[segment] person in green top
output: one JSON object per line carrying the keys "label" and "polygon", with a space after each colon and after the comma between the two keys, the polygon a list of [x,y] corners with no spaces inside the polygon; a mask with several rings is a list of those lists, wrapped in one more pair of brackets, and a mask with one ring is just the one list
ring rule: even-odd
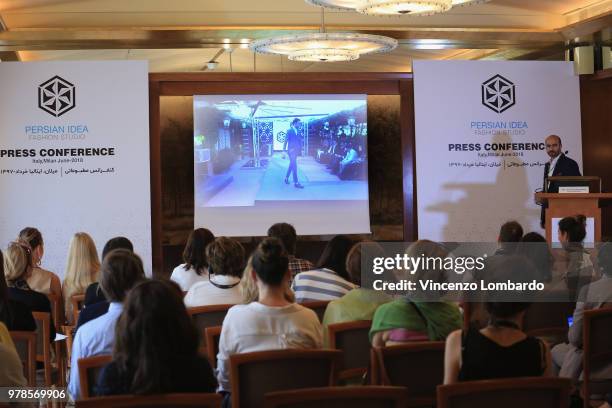
{"label": "person in green top", "polygon": [[[370,333],[370,339],[373,346],[380,347],[412,341],[443,341],[453,331],[461,328],[463,320],[459,307],[455,303],[435,301],[429,302],[407,296],[382,305],[375,312]],[[449,254],[448,250],[439,244],[428,240],[419,240],[411,245],[405,253],[410,257],[438,257],[445,258]],[[433,268],[426,270],[418,270],[409,278],[413,280],[430,279],[440,282],[445,279],[445,271]],[[400,276],[403,280],[409,277]]]}
{"label": "person in green top", "polygon": [[[362,320],[371,320],[375,312],[379,306],[392,300],[390,296],[382,292],[363,288],[357,288],[350,291],[341,298],[331,301],[326,308],[323,320],[324,332],[324,344],[328,346],[329,340],[326,327],[331,324]],[[380,245],[374,242],[363,241],[358,243],[353,246],[347,255],[346,264],[346,269],[349,275],[351,282],[357,285],[361,285],[362,253],[364,246],[368,246],[368,252],[376,251],[382,254],[384,253]]]}

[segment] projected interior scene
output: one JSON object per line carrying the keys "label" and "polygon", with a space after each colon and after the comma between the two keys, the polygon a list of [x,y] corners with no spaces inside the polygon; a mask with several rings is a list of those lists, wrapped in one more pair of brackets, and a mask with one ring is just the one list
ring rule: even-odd
{"label": "projected interior scene", "polygon": [[368,201],[367,166],[367,100],[365,95],[258,95],[234,96],[194,96],[194,153],[195,201],[196,207],[242,207],[281,201]]}

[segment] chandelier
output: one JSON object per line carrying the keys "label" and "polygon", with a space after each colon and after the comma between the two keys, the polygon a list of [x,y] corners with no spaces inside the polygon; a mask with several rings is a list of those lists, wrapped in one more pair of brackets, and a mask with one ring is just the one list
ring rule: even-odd
{"label": "chandelier", "polygon": [[331,33],[325,32],[324,11],[322,7],[320,32],[294,35],[289,35],[257,40],[251,43],[249,48],[256,53],[265,54],[287,55],[290,60],[295,61],[324,62],[353,61],[365,54],[390,52],[397,47],[398,41],[392,38],[378,35],[336,32]]}
{"label": "chandelier", "polygon": [[393,1],[387,0],[305,0],[306,2],[316,6],[346,11],[356,11],[363,14],[380,15],[403,15],[422,16],[445,12],[456,6],[464,6],[487,2],[490,0],[405,0],[401,1],[397,0]]}

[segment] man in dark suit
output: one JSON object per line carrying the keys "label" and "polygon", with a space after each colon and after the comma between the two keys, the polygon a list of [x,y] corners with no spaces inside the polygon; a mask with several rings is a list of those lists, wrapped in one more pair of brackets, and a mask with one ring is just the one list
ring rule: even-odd
{"label": "man in dark suit", "polygon": [[293,180],[295,188],[305,188],[298,182],[297,159],[301,152],[302,146],[301,139],[299,135],[298,128],[301,119],[296,118],[291,122],[291,126],[287,132],[283,150],[288,152],[290,162],[285,179],[285,183],[289,185],[289,178],[293,173]]}
{"label": "man in dark suit", "polygon": [[[550,160],[545,164],[543,178],[543,190],[552,193],[558,193],[560,187],[554,182],[547,183],[547,177],[558,176],[581,176],[581,174],[577,162],[565,155],[562,151],[562,143],[560,137],[556,135],[550,135],[545,140],[546,151],[550,158]],[[541,225],[543,229],[545,225],[545,205],[543,205],[541,212]]]}

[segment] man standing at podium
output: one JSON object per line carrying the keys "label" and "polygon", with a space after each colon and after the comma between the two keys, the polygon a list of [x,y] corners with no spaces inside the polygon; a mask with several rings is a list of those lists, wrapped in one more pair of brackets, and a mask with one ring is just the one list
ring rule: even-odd
{"label": "man standing at podium", "polygon": [[[550,135],[545,140],[546,151],[550,158],[550,160],[545,164],[543,177],[544,191],[551,193],[558,193],[559,186],[553,182],[546,186],[547,180],[545,178],[555,176],[581,176],[581,174],[577,162],[565,155],[562,151],[562,145],[561,138],[556,135]],[[545,210],[546,206],[542,204],[541,215],[541,225],[543,229],[545,226]]]}

